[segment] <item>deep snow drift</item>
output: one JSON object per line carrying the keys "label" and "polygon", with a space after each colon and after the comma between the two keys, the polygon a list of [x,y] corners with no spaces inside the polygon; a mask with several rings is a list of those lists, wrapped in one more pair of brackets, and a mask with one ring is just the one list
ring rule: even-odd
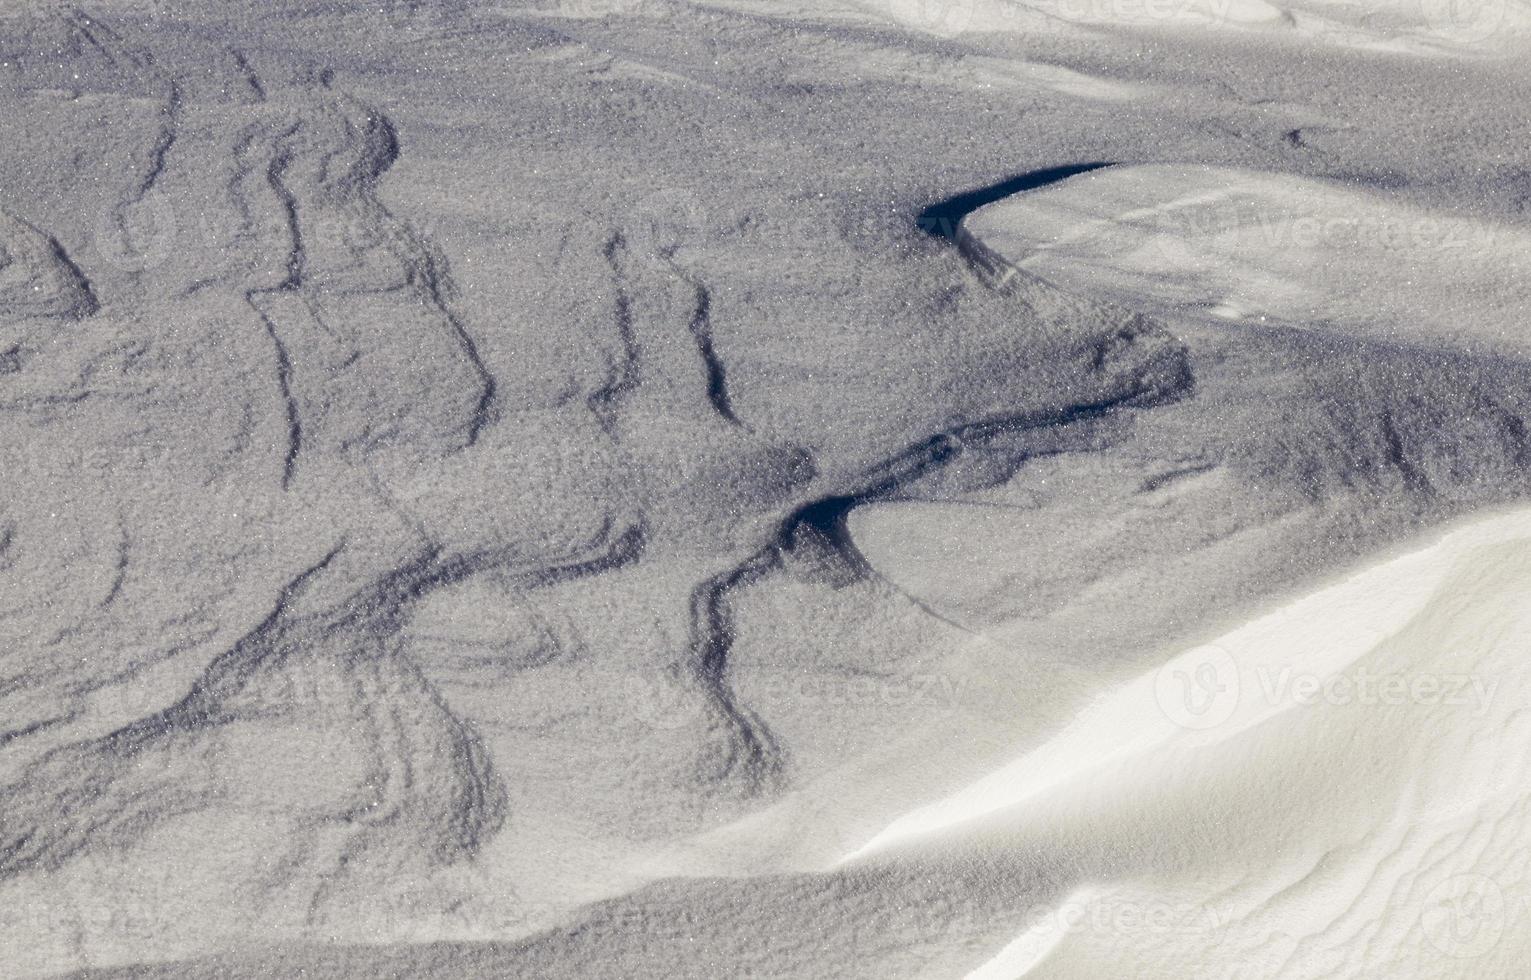
{"label": "deep snow drift", "polygon": [[1518,977],[1527,952],[1524,609],[1531,400],[1525,321],[1531,216],[1524,3],[959,3],[623,0],[187,3],[29,1],[0,6],[0,970],[5,976]]}

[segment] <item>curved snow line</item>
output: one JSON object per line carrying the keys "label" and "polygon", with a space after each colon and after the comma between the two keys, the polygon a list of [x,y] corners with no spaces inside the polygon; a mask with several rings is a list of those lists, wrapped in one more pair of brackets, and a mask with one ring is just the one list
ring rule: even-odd
{"label": "curved snow line", "polygon": [[1450,532],[1429,547],[1382,562],[1254,620],[1206,644],[1191,649],[1096,700],[1054,737],[1008,764],[951,795],[898,818],[864,844],[836,862],[838,866],[1035,799],[1100,769],[1169,745],[1203,747],[1226,741],[1280,714],[1311,703],[1286,691],[1281,677],[1335,675],[1364,656],[1426,606],[1439,587],[1475,549],[1531,538],[1531,507],[1481,520]]}

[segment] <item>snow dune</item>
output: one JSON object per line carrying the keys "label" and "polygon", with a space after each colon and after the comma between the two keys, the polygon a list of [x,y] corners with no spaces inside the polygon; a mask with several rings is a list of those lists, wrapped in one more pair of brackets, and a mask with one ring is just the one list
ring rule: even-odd
{"label": "snow dune", "polygon": [[973,213],[965,224],[971,236],[1024,270],[1069,288],[1084,290],[1179,321],[1198,320],[1207,324],[1277,326],[1376,340],[1429,341],[1523,355],[1531,351],[1520,320],[1531,301],[1531,233],[1521,226],[1427,209],[1401,201],[1396,194],[1332,181],[1219,167],[1151,165],[1114,167],[1085,174],[1040,193],[1013,197]]}
{"label": "snow dune", "polygon": [[[1516,977],[1524,974],[1525,594],[1531,470],[1531,364],[1523,355],[1526,159],[1522,99],[1503,64],[1347,52],[1329,41],[1421,52],[1496,52],[1515,40],[1515,5],[1354,7],[1320,0],[1061,0],[804,5],[800,0],[272,3],[250,18],[221,3],[45,3],[0,11],[0,101],[18,136],[0,143],[0,974],[7,976],[814,977]],[[1213,166],[1114,167],[1001,201],[1081,162],[1153,159]],[[1500,10],[1490,33],[1451,16]],[[1312,175],[1393,175],[1364,188]]]}
{"label": "snow dune", "polygon": [[1079,882],[1062,900],[1033,909],[1019,934],[967,978],[1103,976],[1132,964],[1134,976],[1370,976],[1379,963],[1397,977],[1507,976],[1525,954],[1531,833],[1525,775],[1531,736],[1523,708],[1531,694],[1531,675],[1519,640],[1531,624],[1521,597],[1531,585],[1531,511],[1523,508],[1468,522],[1424,547],[1381,561],[1189,650],[1100,697],[1060,732],[988,776],[898,819],[842,859],[845,867],[918,857],[1063,853],[1062,864],[1077,862]]}
{"label": "snow dune", "polygon": [[[1219,744],[1261,726],[1283,713],[1321,705],[1397,706],[1416,699],[1469,709],[1447,718],[1474,722],[1490,714],[1501,676],[1471,672],[1480,665],[1475,657],[1454,661],[1450,650],[1399,650],[1386,642],[1415,623],[1463,600],[1450,586],[1481,575],[1517,588],[1519,563],[1505,558],[1531,545],[1531,511],[1519,511],[1459,528],[1431,546],[1385,562],[1271,612],[1205,644],[1191,648],[1117,690],[1103,694],[1060,733],[998,771],[955,794],[898,819],[843,860],[850,861],[1043,797],[1071,782],[1098,780],[1104,767],[1132,764],[1137,757]],[[1463,622],[1463,647],[1483,642],[1484,623]],[[1437,673],[1402,673],[1426,666]]]}
{"label": "snow dune", "polygon": [[1362,4],[1338,0],[1012,0],[861,0],[862,4],[894,22],[914,30],[946,36],[975,32],[1056,30],[1061,25],[1114,28],[1260,34],[1285,39],[1421,54],[1507,52],[1531,27],[1531,6],[1523,0],[1391,0]]}
{"label": "snow dune", "polygon": [[[1470,524],[1422,550],[1377,565],[1177,660],[1112,697],[1153,727],[1131,741],[1152,748],[1094,767],[1090,782],[990,817],[991,829],[1010,819],[1023,840],[1082,819],[1114,858],[1090,910],[1179,909],[1157,929],[1124,928],[1121,917],[1095,915],[1042,945],[1023,935],[992,964],[1022,967],[1021,952],[1037,953],[1026,977],[1096,977],[1109,965],[1140,964],[1138,975],[1226,976],[1359,976],[1436,977],[1509,976],[1526,954],[1528,823],[1524,765],[1531,736],[1523,714],[1530,680],[1517,637],[1524,634],[1531,515],[1523,510]],[[1018,767],[922,814],[925,821],[957,820],[1016,796]],[[1187,677],[1205,697],[1206,714],[1191,715]],[[1145,721],[1155,706],[1182,728]],[[1380,622],[1387,634],[1375,642],[1361,638]],[[1170,772],[1180,773],[1180,790],[1166,792]]]}
{"label": "snow dune", "polygon": [[[1522,596],[1531,584],[1531,511],[1519,508],[1465,522],[1427,545],[1385,558],[1190,648],[1097,695],[1065,725],[985,776],[898,817],[842,857],[846,868],[920,855],[1058,853],[1073,855],[1081,874],[1074,890],[1036,915],[969,978],[1118,976],[1129,963],[1135,976],[1355,976],[1464,977],[1512,975],[1524,956],[1531,830],[1523,775],[1531,734],[1523,715],[1531,684],[1520,641],[1527,624]],[[963,222],[966,247],[993,266],[1002,285],[1036,276],[1225,336],[1322,333],[1375,345],[1476,350],[1520,360],[1527,248],[1520,229],[1424,209],[1339,184],[1219,168],[1115,167],[983,207]],[[965,574],[936,556],[941,531],[908,537],[922,517],[884,511],[853,515],[852,526],[874,563],[911,590],[942,596]],[[969,534],[1045,539],[1036,511],[996,509],[968,515]]]}

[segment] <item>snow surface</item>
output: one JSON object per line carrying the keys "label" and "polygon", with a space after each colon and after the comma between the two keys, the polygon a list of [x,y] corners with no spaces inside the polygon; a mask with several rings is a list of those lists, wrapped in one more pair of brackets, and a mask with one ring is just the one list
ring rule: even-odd
{"label": "snow surface", "polygon": [[1087,290],[1175,321],[1197,319],[1330,332],[1361,338],[1456,346],[1522,357],[1531,352],[1523,327],[1524,312],[1531,307],[1531,239],[1520,225],[1434,210],[1334,181],[1223,168],[1152,166],[1102,168],[1043,192],[1011,198],[974,213],[964,225],[974,240],[1026,270],[1070,289]]}
{"label": "snow surface", "polygon": [[1531,5],[1522,0],[1318,0],[1000,0],[858,0],[866,7],[900,26],[942,36],[1001,31],[1043,32],[1063,24],[1115,30],[1135,30],[1256,33],[1278,43],[1325,44],[1419,54],[1480,53],[1487,49],[1518,50],[1531,30]]}
{"label": "snow surface", "polygon": [[1531,213],[1524,0],[933,3],[776,0],[277,0],[252,8],[220,0],[2,0],[0,31],[0,977],[1520,977],[1528,928],[1524,619],[1531,492],[1531,365],[1523,336]]}

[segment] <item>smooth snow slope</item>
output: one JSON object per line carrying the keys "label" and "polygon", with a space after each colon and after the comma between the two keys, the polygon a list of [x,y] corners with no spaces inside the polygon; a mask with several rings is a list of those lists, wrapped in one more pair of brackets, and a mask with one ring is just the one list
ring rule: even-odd
{"label": "smooth snow slope", "polygon": [[[1170,963],[1192,976],[1263,975],[1510,976],[1525,958],[1527,832],[1521,772],[1526,669],[1514,638],[1523,631],[1527,519],[1522,511],[1455,531],[1429,549],[1396,559],[1218,640],[1219,649],[1194,651],[1150,679],[1171,716],[1191,730],[1142,757],[1121,762],[1055,810],[1041,806],[1018,817],[1029,835],[1039,822],[1058,817],[1071,838],[1082,821],[1116,841],[1136,841],[1149,852],[1172,826],[1221,827],[1214,850],[1191,857],[1177,848],[1127,859],[1106,889],[1108,905],[1196,908],[1217,925],[1214,940],[1186,929],[1149,930],[1131,939],[1087,922],[1070,933],[1027,977],[1090,977],[1127,963],[1144,965],[1135,975],[1169,975]],[[1206,715],[1185,714],[1176,670],[1203,671],[1209,664],[1225,687]],[[1153,789],[1165,772],[1194,770],[1197,792],[1168,804]],[[1348,644],[1348,634],[1387,623],[1386,636],[1374,646]]]}
{"label": "smooth snow slope", "polygon": [[1531,6],[1523,0],[1385,0],[1360,4],[1346,0],[940,0],[859,0],[864,6],[907,28],[947,37],[983,31],[1057,32],[1062,24],[1117,30],[1232,32],[1259,35],[1278,43],[1325,44],[1426,55],[1515,50],[1523,45],[1531,26]]}
{"label": "smooth snow slope", "polygon": [[[968,788],[897,820],[844,860],[862,860],[893,847],[950,846],[954,832],[1044,842],[1041,846],[1121,854],[1110,877],[1069,895],[1049,922],[1059,929],[1027,932],[972,975],[1088,976],[1138,963],[1176,964],[1190,976],[1224,976],[1246,968],[1268,976],[1312,976],[1364,963],[1391,976],[1474,976],[1509,970],[1528,952],[1511,927],[1528,903],[1525,862],[1531,841],[1520,772],[1525,726],[1518,721],[1531,679],[1515,638],[1522,633],[1531,515],[1521,510],[1455,530],[1430,547],[1385,562],[1267,614],[1101,696],[1054,737]],[[1169,826],[1189,813],[1224,826],[1216,853],[1189,858]],[[1195,909],[1218,930],[1215,944],[1165,914],[1157,925],[1142,921],[1143,910]],[[1136,915],[1144,933],[1129,939],[1104,928],[1096,910],[1118,906],[1117,914]],[[1164,792],[1171,771],[1188,776],[1196,790],[1170,800]],[[1263,855],[1259,870],[1239,860],[1242,848]],[[1194,859],[1195,880],[1181,865]]]}
{"label": "smooth snow slope", "polygon": [[964,226],[973,239],[1018,266],[1073,290],[1094,293],[1167,318],[1336,333],[1359,338],[1442,344],[1521,357],[1531,352],[1523,318],[1531,303],[1531,235],[1524,227],[1411,205],[1383,191],[1287,175],[1216,167],[1116,166],[1087,174],[1041,193],[1016,197],[972,214]]}

